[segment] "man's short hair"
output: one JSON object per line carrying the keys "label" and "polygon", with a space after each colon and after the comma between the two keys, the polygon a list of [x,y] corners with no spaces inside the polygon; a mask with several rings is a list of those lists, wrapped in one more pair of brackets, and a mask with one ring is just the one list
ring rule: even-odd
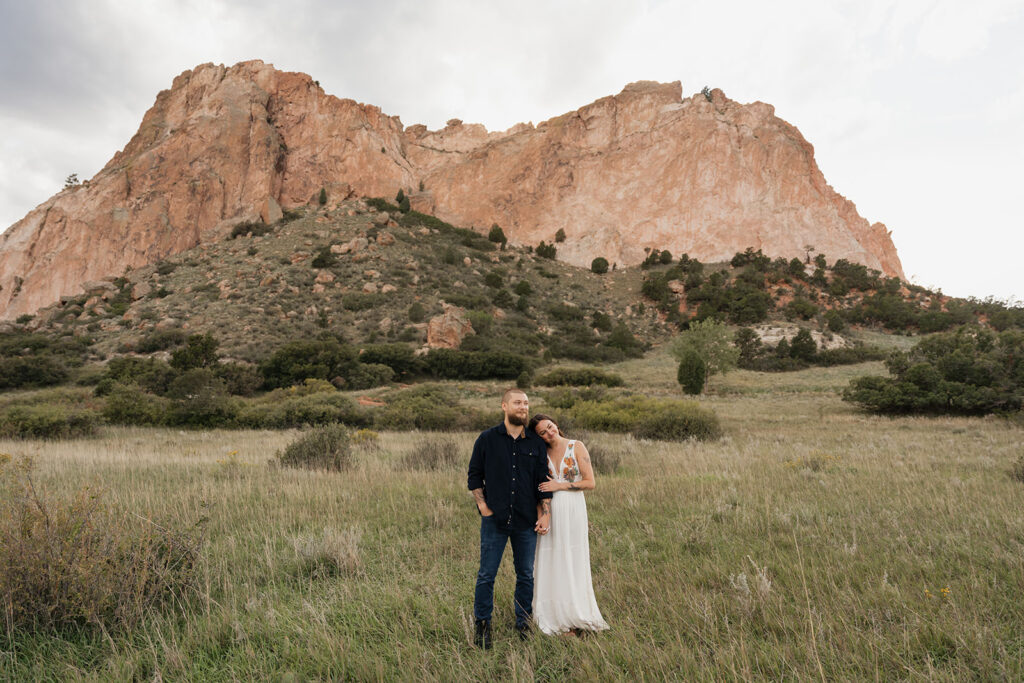
{"label": "man's short hair", "polygon": [[503,395],[501,402],[503,404],[508,403],[511,396],[515,394],[521,394],[526,396],[526,392],[524,390],[517,388],[513,387],[506,390]]}

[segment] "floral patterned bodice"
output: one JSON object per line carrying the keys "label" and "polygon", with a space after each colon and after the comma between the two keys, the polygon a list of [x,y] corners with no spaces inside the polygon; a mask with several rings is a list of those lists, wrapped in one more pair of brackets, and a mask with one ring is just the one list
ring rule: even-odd
{"label": "floral patterned bodice", "polygon": [[549,472],[551,472],[556,480],[572,483],[580,481],[582,476],[574,451],[575,441],[570,440],[559,464],[557,471],[553,470],[550,457],[548,462]]}

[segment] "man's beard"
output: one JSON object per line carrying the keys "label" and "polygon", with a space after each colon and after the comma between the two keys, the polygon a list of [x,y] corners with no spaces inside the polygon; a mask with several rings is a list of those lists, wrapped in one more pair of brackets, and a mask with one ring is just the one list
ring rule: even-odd
{"label": "man's beard", "polygon": [[512,413],[506,414],[506,416],[510,424],[517,426],[526,426],[528,423],[528,416],[522,417],[518,414]]}

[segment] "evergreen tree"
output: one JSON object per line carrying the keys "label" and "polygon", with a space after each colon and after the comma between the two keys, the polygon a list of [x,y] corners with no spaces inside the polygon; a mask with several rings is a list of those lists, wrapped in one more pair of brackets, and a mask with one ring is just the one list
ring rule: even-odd
{"label": "evergreen tree", "polygon": [[491,242],[503,244],[508,241],[504,233],[501,227],[496,224],[493,224],[488,235],[488,238]]}
{"label": "evergreen tree", "polygon": [[705,362],[695,350],[689,349],[683,355],[679,363],[677,374],[677,379],[685,394],[696,395],[702,393],[707,380],[707,368]]}
{"label": "evergreen tree", "polygon": [[817,351],[817,345],[808,329],[801,329],[793,338],[790,344],[790,356],[795,359],[807,361],[812,361]]}

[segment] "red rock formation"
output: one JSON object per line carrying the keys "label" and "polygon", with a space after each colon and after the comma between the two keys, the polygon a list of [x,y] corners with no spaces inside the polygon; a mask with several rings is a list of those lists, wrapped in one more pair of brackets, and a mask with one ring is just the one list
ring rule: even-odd
{"label": "red rock formation", "polygon": [[458,349],[466,336],[475,332],[467,316],[464,308],[444,303],[442,315],[436,316],[429,321],[427,331],[427,346],[431,348],[439,348]]}
{"label": "red rock formation", "polygon": [[161,92],[132,140],[91,181],[56,194],[0,235],[0,318],[12,318],[81,290],[81,283],[117,274],[220,237],[241,220],[276,220],[281,209],[306,204],[326,187],[332,202],[353,195],[390,197],[405,187],[415,208],[430,210],[453,223],[485,229],[498,222],[512,243],[535,244],[563,229],[569,238],[559,246],[559,258],[583,266],[599,255],[625,266],[643,260],[645,246],[720,261],[752,245],[773,256],[803,255],[805,243],[832,259],[847,258],[902,278],[900,262],[884,225],[865,222],[853,205],[831,189],[816,166],[811,145],[765,103],[739,105],[715,90],[709,102],[702,94],[683,100],[679,84],[634,83],[618,94],[538,125],[520,124],[502,133],[453,120],[440,132],[403,124],[374,107],[326,95],[308,75],[281,72],[257,60],[229,67],[205,64],[176,78],[170,90]]}

